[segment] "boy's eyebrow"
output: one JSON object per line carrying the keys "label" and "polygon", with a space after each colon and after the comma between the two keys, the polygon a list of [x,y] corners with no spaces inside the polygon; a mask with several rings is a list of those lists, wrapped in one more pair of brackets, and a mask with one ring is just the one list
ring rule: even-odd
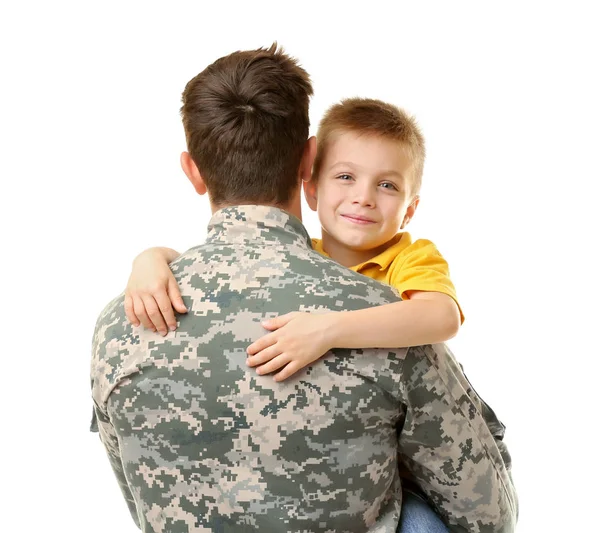
{"label": "boy's eyebrow", "polygon": [[400,173],[398,171],[392,170],[388,170],[380,173],[378,176],[383,177],[383,176],[387,176],[399,178],[399,179],[404,180],[404,176]]}
{"label": "boy's eyebrow", "polygon": [[335,163],[328,168],[328,170],[331,170],[337,167],[351,167],[356,168],[356,165],[351,162],[340,161]]}

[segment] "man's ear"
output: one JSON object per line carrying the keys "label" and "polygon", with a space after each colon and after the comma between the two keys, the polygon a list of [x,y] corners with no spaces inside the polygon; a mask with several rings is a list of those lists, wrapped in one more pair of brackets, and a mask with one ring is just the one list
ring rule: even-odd
{"label": "man's ear", "polygon": [[197,166],[189,153],[184,151],[181,155],[180,160],[182,169],[194,187],[194,188],[199,195],[203,195],[207,193],[207,188]]}
{"label": "man's ear", "polygon": [[402,230],[408,224],[414,215],[418,206],[420,201],[420,198],[417,194],[407,209],[401,227]]}
{"label": "man's ear", "polygon": [[306,142],[302,159],[299,171],[303,187],[306,200],[311,210],[316,211],[317,209],[317,190],[316,183],[312,178],[312,169],[317,150],[316,141],[316,137],[312,135]]}
{"label": "man's ear", "polygon": [[316,154],[316,137],[312,136],[306,141],[300,165],[299,170],[299,174],[302,181],[305,182],[309,181],[311,178],[312,168]]}
{"label": "man's ear", "polygon": [[307,181],[303,181],[303,187],[306,201],[312,211],[317,211],[317,204],[318,206],[317,197],[317,189],[318,189],[316,180],[311,178],[311,179]]}

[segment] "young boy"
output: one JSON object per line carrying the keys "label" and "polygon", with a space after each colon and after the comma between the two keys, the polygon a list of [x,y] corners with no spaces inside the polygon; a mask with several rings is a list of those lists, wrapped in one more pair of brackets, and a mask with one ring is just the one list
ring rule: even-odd
{"label": "young boy", "polygon": [[[330,107],[321,121],[317,135],[317,152],[311,180],[303,184],[308,206],[317,212],[322,226],[322,240],[312,239],[315,250],[364,275],[395,286],[404,301],[358,311],[317,314],[294,312],[265,321],[262,325],[270,332],[249,346],[247,363],[261,374],[276,372],[274,379],[280,382],[317,359],[333,348],[404,347],[442,342],[451,338],[456,334],[463,320],[446,262],[432,243],[426,240],[412,241],[405,229],[417,209],[425,155],[424,139],[414,119],[395,106],[377,100],[352,98]],[[172,305],[180,314],[186,311],[175,280],[167,264],[180,254],[167,248],[152,248],[137,256],[126,290],[125,307],[129,321],[164,333],[177,327]]]}

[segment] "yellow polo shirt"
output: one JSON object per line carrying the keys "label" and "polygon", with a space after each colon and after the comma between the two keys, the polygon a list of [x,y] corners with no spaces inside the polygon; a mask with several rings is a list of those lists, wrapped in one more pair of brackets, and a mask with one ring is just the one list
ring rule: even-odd
{"label": "yellow polo shirt", "polygon": [[[446,294],[455,300],[459,308],[462,323],[465,319],[457,299],[455,288],[449,276],[449,268],[447,263],[435,246],[430,240],[420,239],[413,243],[409,233],[403,232],[396,235],[386,250],[369,260],[349,268],[352,270],[376,280],[390,285],[397,289],[403,299],[407,299],[406,291],[428,291]],[[312,239],[313,248],[323,255],[328,256],[323,248],[321,239]]]}

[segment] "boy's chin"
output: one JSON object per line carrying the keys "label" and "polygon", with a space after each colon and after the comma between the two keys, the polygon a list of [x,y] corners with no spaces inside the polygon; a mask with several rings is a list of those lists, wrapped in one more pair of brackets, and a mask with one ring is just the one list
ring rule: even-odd
{"label": "boy's chin", "polygon": [[392,240],[394,239],[395,235],[391,236],[393,237],[382,239],[346,239],[341,242],[343,245],[354,252],[363,254],[370,253],[374,256],[382,252],[390,246]]}
{"label": "boy's chin", "polygon": [[354,241],[349,241],[341,243],[350,250],[356,252],[365,253],[373,251],[374,252],[378,250],[382,245],[374,242]]}
{"label": "boy's chin", "polygon": [[[364,235],[346,235],[342,236],[333,232],[328,237],[332,239],[349,251],[364,254],[368,252],[380,253],[382,247],[384,247],[390,241],[393,236],[388,239],[374,238],[369,238]],[[327,236],[323,238],[327,241]]]}

